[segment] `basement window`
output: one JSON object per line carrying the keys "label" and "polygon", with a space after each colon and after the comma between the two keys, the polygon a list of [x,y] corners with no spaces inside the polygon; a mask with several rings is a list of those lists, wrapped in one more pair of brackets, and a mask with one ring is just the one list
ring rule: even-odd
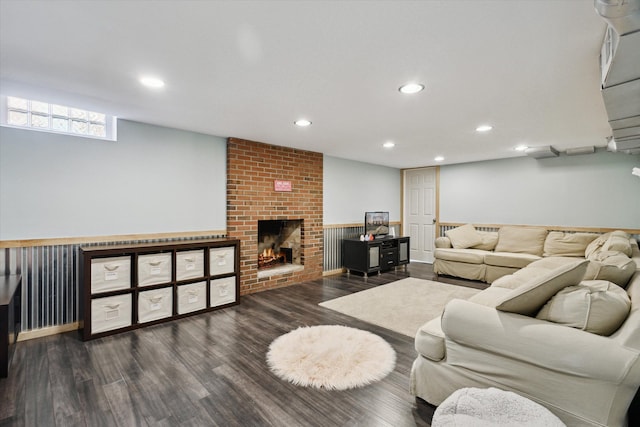
{"label": "basement window", "polygon": [[2,117],[0,122],[3,126],[56,133],[100,139],[111,140],[116,140],[116,117],[97,112],[57,104],[53,104],[11,96],[2,96]]}

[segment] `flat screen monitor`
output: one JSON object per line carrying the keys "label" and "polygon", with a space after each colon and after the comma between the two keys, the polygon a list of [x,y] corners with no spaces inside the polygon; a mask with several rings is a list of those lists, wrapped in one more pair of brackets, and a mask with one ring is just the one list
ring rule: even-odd
{"label": "flat screen monitor", "polygon": [[380,237],[385,236],[389,234],[389,212],[382,212],[379,211],[375,212],[365,212],[365,234],[369,234],[373,235],[377,237],[380,236]]}

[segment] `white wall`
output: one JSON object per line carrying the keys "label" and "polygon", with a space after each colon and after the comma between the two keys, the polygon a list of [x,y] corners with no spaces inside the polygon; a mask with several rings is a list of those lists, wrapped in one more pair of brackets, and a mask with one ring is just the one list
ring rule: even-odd
{"label": "white wall", "polygon": [[631,174],[632,168],[640,166],[640,156],[605,152],[590,155],[570,156],[538,160],[526,157],[443,166],[440,173],[440,222],[451,222],[492,223],[627,228],[640,228],[640,178]]}
{"label": "white wall", "polygon": [[389,211],[391,221],[400,221],[401,185],[401,174],[399,169],[387,167],[338,158],[325,155],[323,171],[324,175],[324,225],[359,223],[364,223],[364,215],[366,211]]}
{"label": "white wall", "polygon": [[3,127],[0,128],[0,240],[112,235],[219,230],[226,230],[226,139],[217,137],[121,120],[118,124],[118,141],[114,142]]}

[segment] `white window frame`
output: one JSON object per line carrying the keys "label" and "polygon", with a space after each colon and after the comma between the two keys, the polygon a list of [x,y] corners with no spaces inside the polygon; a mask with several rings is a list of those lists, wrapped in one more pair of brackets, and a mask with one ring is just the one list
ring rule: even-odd
{"label": "white window frame", "polygon": [[[113,141],[117,141],[117,117],[102,113],[105,117],[105,136],[98,136],[54,129],[52,126],[53,118],[59,118],[52,111],[51,105],[60,105],[72,109],[82,110],[88,113],[89,110],[72,106],[68,106],[56,103],[49,103],[45,102],[12,95],[0,95],[0,126],[19,129],[57,134],[67,135],[86,138]],[[49,105],[49,111],[47,116],[49,119],[49,127],[46,128],[34,127],[29,124],[25,126],[17,125],[8,123],[8,115],[10,110],[8,106],[8,97],[10,96],[26,100],[30,102],[41,102]],[[29,114],[29,118],[32,112],[29,107],[27,110],[20,110]],[[83,120],[90,126],[91,120]]]}

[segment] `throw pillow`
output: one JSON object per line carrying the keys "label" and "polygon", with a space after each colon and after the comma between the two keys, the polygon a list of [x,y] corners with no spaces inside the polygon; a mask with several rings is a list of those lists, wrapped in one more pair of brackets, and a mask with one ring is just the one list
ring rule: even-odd
{"label": "throw pillow", "polygon": [[626,255],[630,257],[632,254],[632,250],[630,240],[630,236],[626,233],[622,231],[614,231],[609,238],[605,243],[602,248],[603,251],[616,251],[621,252]]}
{"label": "throw pillow", "polygon": [[619,328],[627,317],[630,310],[631,304],[629,297],[622,288],[610,282],[602,280],[584,280],[579,285],[565,288],[558,292],[540,311],[536,317],[540,319],[550,321],[601,335],[609,336]]}
{"label": "throw pillow", "polygon": [[482,238],[480,234],[476,231],[475,227],[471,224],[467,224],[447,231],[446,230],[445,234],[451,241],[452,245],[454,249],[465,249],[482,243]]}
{"label": "throw pillow", "polygon": [[500,228],[498,240],[495,251],[498,252],[525,253],[542,256],[545,239],[547,235],[547,230],[543,228],[530,227],[504,226]]}
{"label": "throw pillow", "polygon": [[585,258],[588,258],[595,253],[599,252],[610,237],[611,233],[605,233],[598,237],[588,245],[585,251]]}
{"label": "throw pillow", "polygon": [[612,282],[621,287],[626,287],[631,277],[634,273],[636,269],[636,264],[634,260],[619,252],[610,252],[600,251],[591,255],[589,264],[584,279],[587,280],[604,280]]}
{"label": "throw pillow", "polygon": [[494,250],[498,241],[498,233],[496,232],[482,231],[478,231],[482,239],[482,243],[472,246],[473,249],[478,249],[490,251]]}
{"label": "throw pillow", "polygon": [[601,251],[616,251],[621,252],[631,257],[632,252],[631,245],[629,240],[630,236],[625,232],[620,230],[614,231],[603,234],[589,244],[585,251],[585,258],[589,258],[593,255]]}
{"label": "throw pillow", "polygon": [[501,311],[510,312],[531,316],[535,315],[548,300],[560,290],[566,287],[577,285],[582,279],[586,271],[589,260],[578,260],[558,267],[528,281],[496,301],[496,309]]}
{"label": "throw pillow", "polygon": [[592,233],[567,233],[555,231],[551,231],[547,236],[544,243],[544,257],[555,256],[580,257],[584,257],[587,246],[594,240],[598,238],[598,234]]}

